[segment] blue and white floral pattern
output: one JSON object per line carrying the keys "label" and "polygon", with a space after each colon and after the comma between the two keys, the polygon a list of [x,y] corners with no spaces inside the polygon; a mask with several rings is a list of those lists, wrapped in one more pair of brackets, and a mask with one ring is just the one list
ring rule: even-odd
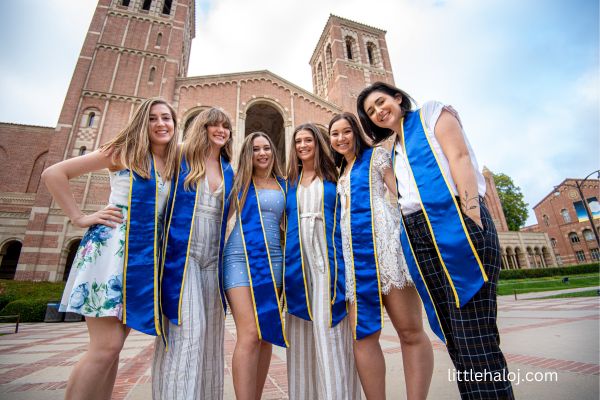
{"label": "blue and white floral pattern", "polygon": [[[110,172],[111,194],[109,204],[117,205],[123,213],[124,221],[114,228],[103,225],[94,225],[89,228],[82,240],[74,261],[64,292],[59,311],[73,312],[92,317],[101,317],[112,316],[122,319],[124,250],[125,245],[127,208],[129,193],[129,170]],[[169,190],[160,190],[168,187],[168,183],[162,183],[159,179],[159,209],[162,215]]]}

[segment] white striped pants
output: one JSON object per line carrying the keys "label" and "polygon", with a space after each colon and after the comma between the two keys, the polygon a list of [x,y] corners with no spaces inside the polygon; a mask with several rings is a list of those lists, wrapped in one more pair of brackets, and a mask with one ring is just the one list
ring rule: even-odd
{"label": "white striped pants", "polygon": [[168,322],[168,351],[166,351],[161,337],[156,338],[154,361],[152,369],[152,393],[155,400],[168,400],[205,399],[223,400],[224,350],[224,314],[219,296],[216,264],[202,270],[193,257],[190,257],[183,292],[181,326]]}
{"label": "white striped pants", "polygon": [[290,346],[287,350],[288,390],[290,400],[353,400],[361,398],[361,388],[353,356],[352,339],[348,317],[332,328],[329,327],[329,304],[326,274],[307,268],[312,276],[312,290],[311,301],[313,317],[313,322],[309,322],[286,313],[286,334]]}

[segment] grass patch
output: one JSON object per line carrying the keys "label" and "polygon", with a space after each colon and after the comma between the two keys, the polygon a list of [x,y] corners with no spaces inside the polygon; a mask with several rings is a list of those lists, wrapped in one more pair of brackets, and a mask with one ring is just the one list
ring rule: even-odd
{"label": "grass patch", "polygon": [[527,299],[530,300],[553,299],[556,298],[567,298],[590,297],[598,297],[598,289],[592,289],[594,290],[589,290],[576,292],[564,293],[553,295],[539,298],[531,299]]}
{"label": "grass patch", "polygon": [[513,294],[516,289],[517,294],[548,291],[596,286],[600,285],[600,273],[596,272],[591,274],[585,274],[569,276],[569,283],[562,283],[564,276],[557,276],[536,278],[503,280],[499,281],[497,291],[497,295],[506,295]]}

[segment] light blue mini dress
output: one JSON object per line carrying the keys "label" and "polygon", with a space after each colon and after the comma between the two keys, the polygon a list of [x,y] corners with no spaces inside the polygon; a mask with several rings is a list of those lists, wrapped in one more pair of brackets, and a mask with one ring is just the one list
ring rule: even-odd
{"label": "light blue mini dress", "polygon": [[[282,288],[282,257],[280,227],[280,223],[285,206],[285,200],[282,191],[278,189],[260,189],[258,192],[262,213],[263,222],[267,240],[271,261],[272,269],[277,288]],[[226,291],[232,288],[250,286],[245,256],[240,229],[239,220],[238,220],[227,241],[224,251],[223,271],[224,275],[224,290]],[[252,254],[248,252],[248,261],[252,264]],[[253,213],[252,215],[259,219],[259,213]]]}

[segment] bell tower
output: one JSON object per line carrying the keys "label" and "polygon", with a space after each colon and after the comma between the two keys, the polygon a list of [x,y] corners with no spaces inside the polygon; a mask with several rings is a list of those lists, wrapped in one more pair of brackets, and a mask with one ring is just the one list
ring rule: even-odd
{"label": "bell tower", "polygon": [[376,81],[381,81],[394,84],[394,80],[386,43],[385,31],[333,15],[330,16],[310,60],[313,82],[313,92],[319,96],[339,106],[345,111],[356,112],[356,99],[359,93],[363,88]]}
{"label": "bell tower", "polygon": [[[175,79],[186,76],[192,40],[195,34],[195,15],[194,0],[99,0],[78,58],[48,153],[46,166],[96,149],[111,138],[125,126],[138,104],[145,98],[159,96],[170,102],[175,102]],[[40,280],[61,280],[66,256],[63,249],[71,245],[70,238],[82,236],[83,230],[74,228],[54,203],[46,189],[40,186],[29,219],[15,279]],[[108,177],[104,171],[80,177],[71,182],[76,201],[84,212],[89,213],[97,210],[106,204],[109,192]]]}

